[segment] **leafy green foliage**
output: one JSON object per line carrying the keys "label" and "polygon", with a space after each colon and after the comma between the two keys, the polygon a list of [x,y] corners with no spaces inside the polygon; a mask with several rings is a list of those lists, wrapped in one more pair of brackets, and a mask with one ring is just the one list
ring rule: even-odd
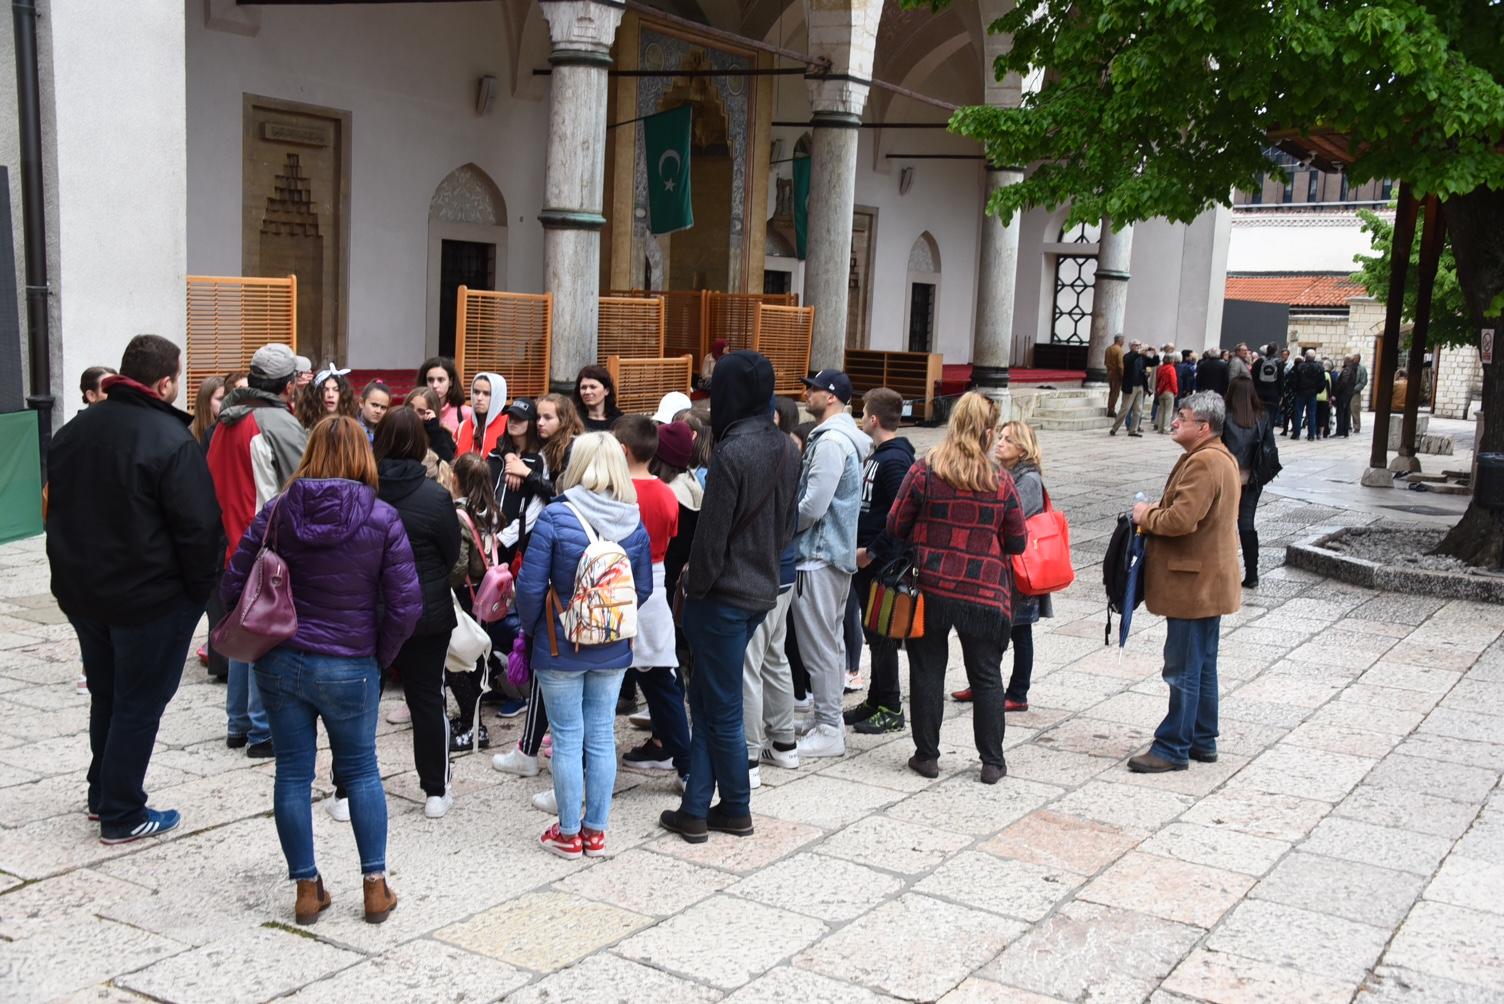
{"label": "leafy green foliage", "polygon": [[[1047,68],[1046,85],[1017,108],[967,107],[953,114],[951,130],[981,141],[992,163],[1035,165],[1022,183],[999,189],[987,208],[1007,219],[1023,208],[1071,203],[1074,221],[1108,217],[1120,224],[1161,216],[1186,223],[1213,204],[1228,202],[1232,188],[1253,188],[1261,174],[1280,171],[1264,154],[1271,131],[1323,129],[1348,136],[1357,155],[1349,174],[1355,182],[1398,177],[1443,198],[1485,187],[1504,188],[1504,3],[1479,0],[1023,0],[987,29],[1012,34],[1012,49],[994,63],[997,74]],[[943,7],[950,0],[902,0],[905,7]]]}
{"label": "leafy green foliage", "polygon": [[[1432,346],[1448,345],[1461,346],[1476,344],[1477,334],[1469,320],[1467,306],[1457,275],[1455,258],[1449,240],[1443,247],[1433,288],[1428,343]],[[1387,303],[1394,239],[1394,224],[1372,212],[1361,209],[1358,214],[1363,223],[1363,230],[1372,235],[1373,255],[1354,255],[1360,269],[1351,277],[1363,285],[1370,296]],[[1404,295],[1404,317],[1417,317],[1415,306],[1418,284],[1420,234],[1418,226],[1410,252],[1410,263]]]}

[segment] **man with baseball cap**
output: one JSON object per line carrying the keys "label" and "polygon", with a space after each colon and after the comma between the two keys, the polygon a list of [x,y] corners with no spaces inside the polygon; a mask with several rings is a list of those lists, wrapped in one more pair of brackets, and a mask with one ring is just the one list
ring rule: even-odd
{"label": "man with baseball cap", "polygon": [[[207,458],[221,512],[227,544],[226,563],[230,559],[260,508],[286,483],[300,463],[308,435],[288,408],[295,386],[297,361],[290,347],[274,342],[260,348],[252,356],[247,385],[226,394]],[[250,757],[273,756],[269,726],[249,663],[230,660],[226,701],[228,746],[234,750],[245,746]]]}
{"label": "man with baseball cap", "polygon": [[805,734],[798,744],[799,757],[831,757],[845,754],[842,706],[846,667],[844,625],[851,578],[856,569],[856,531],[860,512],[863,464],[871,450],[871,439],[857,427],[847,408],[853,393],[849,376],[835,369],[823,369],[812,378],[804,378],[806,405],[818,423],[808,439],[799,480],[796,547],[797,577],[793,607],[800,654],[812,681],[814,716],[797,728]]}
{"label": "man with baseball cap", "polygon": [[294,355],[295,371],[293,384],[295,388],[300,388],[312,382],[314,375],[313,364],[310,358],[300,355]]}

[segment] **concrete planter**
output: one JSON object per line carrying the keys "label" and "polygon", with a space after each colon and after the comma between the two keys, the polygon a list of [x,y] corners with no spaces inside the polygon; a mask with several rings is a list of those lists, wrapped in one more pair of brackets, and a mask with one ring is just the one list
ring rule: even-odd
{"label": "concrete planter", "polygon": [[1343,529],[1334,533],[1320,534],[1286,547],[1286,561],[1288,565],[1355,585],[1387,592],[1397,592],[1504,604],[1504,577],[1491,576],[1477,571],[1434,571],[1379,563],[1345,554],[1327,546],[1354,531]]}

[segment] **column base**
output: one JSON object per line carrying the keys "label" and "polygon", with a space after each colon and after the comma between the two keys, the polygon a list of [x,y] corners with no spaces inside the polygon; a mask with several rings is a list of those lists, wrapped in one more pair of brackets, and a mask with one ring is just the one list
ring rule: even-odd
{"label": "column base", "polygon": [[1409,473],[1421,472],[1421,462],[1415,457],[1401,454],[1392,459],[1387,467],[1390,472]]}
{"label": "column base", "polygon": [[1009,367],[973,366],[973,382],[976,389],[985,393],[989,388],[1005,388],[1010,385]]}
{"label": "column base", "polygon": [[1106,384],[1108,381],[1108,375],[1105,368],[1096,368],[1088,367],[1085,371],[1085,375],[1083,381],[1083,386],[1098,384]]}
{"label": "column base", "polygon": [[1365,471],[1360,480],[1360,485],[1365,487],[1384,488],[1393,487],[1394,476],[1387,468],[1369,467]]}

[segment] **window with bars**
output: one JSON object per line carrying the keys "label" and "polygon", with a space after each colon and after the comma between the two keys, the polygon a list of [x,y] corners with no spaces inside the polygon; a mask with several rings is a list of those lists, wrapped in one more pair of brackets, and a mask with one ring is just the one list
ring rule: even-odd
{"label": "window with bars", "polygon": [[[1063,254],[1057,256],[1055,268],[1055,297],[1050,341],[1055,344],[1086,345],[1089,340],[1097,260],[1095,254]],[[1060,244],[1098,244],[1101,234],[1100,223],[1082,223],[1062,229],[1059,239]]]}

